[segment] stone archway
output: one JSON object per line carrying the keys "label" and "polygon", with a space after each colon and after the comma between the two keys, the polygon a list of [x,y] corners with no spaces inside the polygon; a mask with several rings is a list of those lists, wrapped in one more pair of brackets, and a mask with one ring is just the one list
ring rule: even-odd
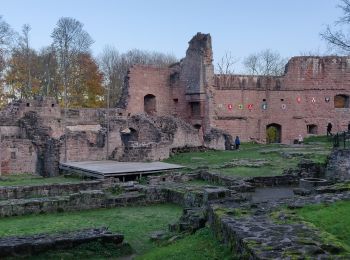
{"label": "stone archway", "polygon": [[269,143],[281,143],[282,137],[282,126],[278,124],[274,123],[273,123],[266,126],[266,142]]}
{"label": "stone archway", "polygon": [[155,96],[151,94],[148,94],[144,96],[144,112],[149,115],[156,115],[156,96]]}

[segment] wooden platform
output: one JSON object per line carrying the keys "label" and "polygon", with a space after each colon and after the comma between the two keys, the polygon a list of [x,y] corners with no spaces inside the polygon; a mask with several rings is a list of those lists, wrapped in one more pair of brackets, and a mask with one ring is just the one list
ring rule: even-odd
{"label": "wooden platform", "polygon": [[160,162],[128,162],[106,161],[85,161],[83,162],[72,162],[60,163],[60,169],[80,174],[91,177],[99,178],[112,177],[116,177],[131,176],[136,175],[140,176],[148,174],[167,171],[177,169],[183,168],[183,166],[179,165]]}

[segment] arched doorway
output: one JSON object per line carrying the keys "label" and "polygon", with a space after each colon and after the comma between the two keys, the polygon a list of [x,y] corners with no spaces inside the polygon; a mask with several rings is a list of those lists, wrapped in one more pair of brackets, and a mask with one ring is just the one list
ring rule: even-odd
{"label": "arched doorway", "polygon": [[146,94],[148,95],[144,96],[144,112],[149,115],[156,115],[156,98],[155,96],[151,94]]}
{"label": "arched doorway", "polygon": [[269,143],[281,143],[282,138],[281,137],[282,129],[281,125],[274,123],[273,123],[266,126],[266,142]]}

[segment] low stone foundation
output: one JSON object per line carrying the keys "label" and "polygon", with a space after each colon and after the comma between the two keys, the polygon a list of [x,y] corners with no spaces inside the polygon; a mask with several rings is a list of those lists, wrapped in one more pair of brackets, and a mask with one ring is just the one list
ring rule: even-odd
{"label": "low stone foundation", "polygon": [[0,258],[5,257],[26,257],[50,250],[55,250],[70,249],[82,244],[96,241],[100,241],[102,243],[111,243],[117,246],[123,242],[124,236],[120,234],[111,233],[105,227],[97,229],[87,229],[78,231],[55,234],[40,234],[32,236],[22,236],[8,237],[0,238]]}
{"label": "low stone foundation", "polygon": [[251,184],[255,187],[265,187],[282,186],[297,185],[299,182],[299,177],[292,175],[283,175],[279,176],[273,176],[259,177],[255,177],[245,180],[247,182]]}
{"label": "low stone foundation", "polygon": [[241,259],[330,259],[348,259],[344,255],[345,249],[336,244],[326,240],[320,236],[318,230],[298,221],[293,223],[290,218],[283,213],[275,215],[273,213],[286,206],[291,209],[302,207],[307,204],[330,203],[341,200],[350,200],[350,192],[334,194],[321,194],[314,196],[297,197],[253,204],[249,202],[237,203],[233,200],[229,199],[210,204],[207,209],[210,226],[220,240],[224,241],[231,249],[234,253],[238,253]]}
{"label": "low stone foundation", "polygon": [[215,150],[207,147],[201,146],[195,147],[187,146],[183,146],[185,147],[180,147],[172,148],[170,152],[170,155],[180,154],[181,153],[198,152],[203,152],[211,150]]}
{"label": "low stone foundation", "polygon": [[[218,173],[213,173],[206,170],[199,170],[200,178],[206,181],[216,184],[227,186],[233,186],[237,187],[246,185],[256,187],[264,187],[268,186],[270,187],[283,185],[281,186],[294,185],[299,183],[299,176],[289,174],[277,176],[256,177],[248,178],[242,178],[240,179],[228,176],[223,175]],[[238,191],[244,191],[243,189]]]}
{"label": "low stone foundation", "polygon": [[231,191],[227,188],[212,186],[194,186],[172,183],[171,185],[170,183],[167,185],[141,186],[142,192],[146,194],[147,200],[167,202],[175,203],[184,207],[200,207],[210,201],[225,198],[231,196]]}
{"label": "low stone foundation", "polygon": [[18,199],[35,197],[50,196],[60,196],[87,190],[98,190],[110,187],[113,185],[113,179],[105,179],[107,180],[89,181],[74,183],[48,184],[43,185],[9,186],[0,186],[0,200],[7,199]]}
{"label": "low stone foundation", "polygon": [[35,214],[56,212],[73,211],[105,207],[106,198],[106,194],[99,190],[90,190],[88,191],[83,191],[65,196],[48,197],[27,199],[16,199],[0,201],[0,217],[5,217],[22,215]]}

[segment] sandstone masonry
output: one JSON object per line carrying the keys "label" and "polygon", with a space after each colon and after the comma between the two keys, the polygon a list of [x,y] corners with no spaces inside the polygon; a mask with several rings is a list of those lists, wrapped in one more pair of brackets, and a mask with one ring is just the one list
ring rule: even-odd
{"label": "sandstone masonry", "polygon": [[[285,74],[279,77],[239,75],[214,75],[211,36],[207,34],[197,33],[190,41],[186,56],[179,62],[167,68],[158,68],[150,66],[135,66],[130,69],[126,86],[125,84],[123,107],[126,114],[145,113],[156,115],[173,115],[186,121],[198,129],[204,137],[216,128],[223,130],[233,136],[239,136],[245,141],[293,143],[300,136],[326,134],[326,127],[329,122],[333,124],[333,132],[348,130],[350,125],[350,104],[349,100],[350,80],[350,58],[335,56],[318,57],[314,56],[302,57],[292,57],[286,66]],[[269,128],[276,132],[274,137],[267,140],[267,132]]]}

